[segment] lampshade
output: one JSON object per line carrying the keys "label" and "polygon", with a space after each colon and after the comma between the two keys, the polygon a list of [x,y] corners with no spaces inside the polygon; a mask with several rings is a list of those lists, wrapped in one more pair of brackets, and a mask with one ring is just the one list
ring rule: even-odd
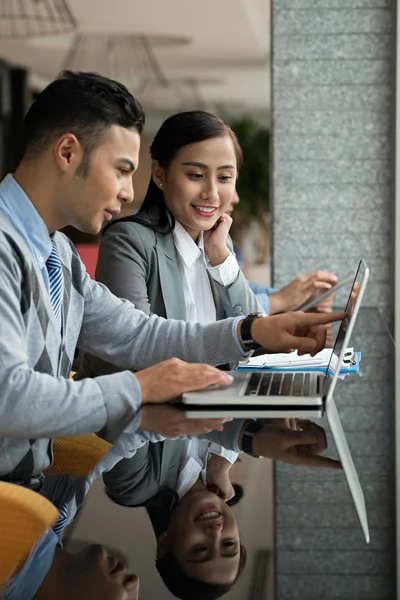
{"label": "lampshade", "polygon": [[122,82],[132,89],[134,89],[141,84],[143,80],[156,81],[160,84],[165,84],[167,80],[158,61],[155,56],[149,38],[145,36],[129,35],[91,34],[80,34],[75,36],[69,52],[64,63],[63,68],[68,70],[93,71]]}
{"label": "lampshade", "polygon": [[163,36],[96,34],[80,34],[75,36],[69,52],[62,67],[67,70],[94,71],[124,83],[130,90],[144,105],[147,110],[161,110],[169,114],[181,110],[208,109],[200,91],[202,86],[218,85],[224,82],[219,78],[204,77],[200,78],[187,77],[173,78],[166,75],[155,51],[157,49],[161,50],[165,47],[186,43],[187,41]]}
{"label": "lampshade", "polygon": [[76,28],[76,21],[68,5],[66,0],[0,0],[0,39],[5,38],[34,37],[49,34],[66,33]]}

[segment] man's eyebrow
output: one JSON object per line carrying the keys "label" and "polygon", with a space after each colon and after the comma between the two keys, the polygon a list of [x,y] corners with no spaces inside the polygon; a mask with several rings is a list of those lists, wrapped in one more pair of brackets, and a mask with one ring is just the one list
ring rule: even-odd
{"label": "man's eyebrow", "polygon": [[[198,162],[194,162],[190,161],[189,162],[185,162],[181,164],[187,166],[192,166],[200,168],[207,170],[209,168],[206,164]],[[237,168],[233,165],[224,165],[219,167],[218,166],[217,170],[229,169],[233,169]]]}
{"label": "man's eyebrow", "polygon": [[123,157],[119,159],[119,162],[122,162],[129,166],[129,170],[132,174],[135,170],[135,166],[131,159]]}
{"label": "man's eyebrow", "polygon": [[[192,560],[188,559],[186,562],[198,564],[206,563],[211,561],[212,559],[209,557],[204,557],[204,558]],[[226,558],[232,558],[236,557],[239,553],[239,551],[236,552],[232,554],[221,554],[221,557]]]}

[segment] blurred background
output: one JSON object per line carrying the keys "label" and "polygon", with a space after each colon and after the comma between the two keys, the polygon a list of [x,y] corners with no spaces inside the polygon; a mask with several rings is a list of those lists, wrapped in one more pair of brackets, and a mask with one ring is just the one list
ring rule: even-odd
{"label": "blurred background", "polygon": [[[5,145],[6,156],[0,157],[1,174],[11,171],[20,151],[19,131],[22,115],[31,99],[63,69],[94,71],[124,82],[146,109],[146,126],[143,138],[139,169],[135,177],[135,203],[124,207],[126,215],[139,206],[146,192],[150,174],[149,145],[162,122],[170,115],[183,110],[203,109],[220,116],[234,129],[244,150],[245,162],[238,187],[241,202],[237,212],[237,223],[232,232],[242,263],[249,268],[249,275],[258,282],[268,284],[269,273],[268,266],[270,242],[269,221],[269,177],[270,75],[270,6],[267,0],[217,0],[205,0],[200,5],[182,0],[175,0],[171,2],[118,0],[114,2],[93,0],[58,1],[52,0],[25,0],[21,3],[10,1],[7,11],[3,7],[3,24],[0,33],[0,56],[4,60],[2,86],[12,85],[10,106],[3,106],[3,115],[11,118],[4,125],[13,141]],[[97,238],[89,238],[69,229],[68,233],[76,244],[97,242]],[[93,271],[94,248],[83,248],[81,252]],[[250,229],[254,235],[244,235]],[[11,68],[11,80],[7,71]]]}

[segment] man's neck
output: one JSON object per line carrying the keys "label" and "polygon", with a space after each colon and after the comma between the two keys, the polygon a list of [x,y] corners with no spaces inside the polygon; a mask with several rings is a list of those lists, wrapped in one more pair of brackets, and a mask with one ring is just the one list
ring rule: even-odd
{"label": "man's neck", "polygon": [[32,600],[52,600],[56,598],[59,600],[64,600],[65,583],[67,579],[71,559],[71,555],[60,547],[57,547],[54,556],[53,562],[46,576],[39,589]]}
{"label": "man's neck", "polygon": [[15,180],[28,197],[44,222],[50,234],[52,234],[58,229],[62,227],[55,212],[55,205],[53,192],[54,186],[51,176],[46,173],[35,163],[23,162],[18,167],[13,175]]}

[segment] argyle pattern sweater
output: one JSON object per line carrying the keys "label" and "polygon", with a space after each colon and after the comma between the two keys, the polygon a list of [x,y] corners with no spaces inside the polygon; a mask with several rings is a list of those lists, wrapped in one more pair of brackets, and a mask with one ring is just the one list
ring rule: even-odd
{"label": "argyle pattern sweater", "polygon": [[233,332],[234,319],[229,319],[205,326],[153,316],[148,317],[127,301],[116,298],[106,287],[90,279],[72,243],[61,232],[54,235],[63,267],[64,284],[61,334],[53,313],[42,275],[35,259],[26,244],[4,215],[0,214],[0,479],[38,489],[41,485],[42,473],[52,462],[52,438],[97,432],[109,426],[116,436],[136,417],[140,423],[141,389],[132,371],[124,370],[115,374],[75,381],[68,378],[76,346],[124,369],[139,370],[174,356],[190,362],[222,363],[241,359]]}

